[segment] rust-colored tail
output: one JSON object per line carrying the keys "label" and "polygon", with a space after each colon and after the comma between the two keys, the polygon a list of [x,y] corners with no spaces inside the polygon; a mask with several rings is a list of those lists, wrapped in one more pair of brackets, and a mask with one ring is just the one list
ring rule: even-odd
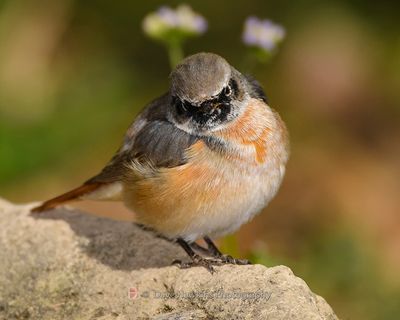
{"label": "rust-colored tail", "polygon": [[100,183],[93,183],[89,184],[84,184],[81,186],[72,190],[61,195],[51,199],[44,202],[39,206],[32,209],[31,210],[32,213],[38,213],[52,209],[66,202],[79,199],[82,196],[91,192],[95,190],[103,184]]}

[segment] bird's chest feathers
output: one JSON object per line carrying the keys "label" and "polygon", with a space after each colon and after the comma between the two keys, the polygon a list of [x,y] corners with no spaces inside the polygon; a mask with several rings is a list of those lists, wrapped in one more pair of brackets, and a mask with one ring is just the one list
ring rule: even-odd
{"label": "bird's chest feathers", "polygon": [[211,234],[220,235],[234,230],[263,208],[275,194],[283,177],[284,167],[287,157],[284,125],[262,101],[254,100],[245,113],[222,130],[213,133],[213,137],[219,140],[221,145],[210,146],[205,139],[198,141],[187,150],[188,163],[177,167],[161,169],[156,177],[140,180],[128,194],[128,202],[137,213],[139,221],[150,226],[157,226],[163,233],[172,237],[185,231],[184,236],[188,239],[194,239],[203,234]]}
{"label": "bird's chest feathers", "polygon": [[231,194],[243,193],[246,188],[252,194],[256,194],[258,189],[260,194],[274,193],[284,174],[284,168],[287,158],[287,140],[286,129],[279,116],[261,101],[252,99],[245,112],[228,126],[223,129],[213,133],[213,139],[217,139],[218,143],[212,147],[203,141],[199,141],[190,148],[188,152],[190,167],[195,168],[208,168],[204,171],[210,174],[197,175],[201,186],[210,186],[210,180],[220,184],[222,188],[232,188]]}
{"label": "bird's chest feathers", "polygon": [[214,137],[220,141],[222,146],[221,155],[231,162],[237,162],[243,164],[247,169],[254,168],[259,169],[268,165],[278,157],[284,156],[286,145],[285,137],[286,133],[283,123],[277,115],[267,106],[262,102],[258,100],[252,99],[247,107],[245,112],[236,119],[225,128],[214,133]]}

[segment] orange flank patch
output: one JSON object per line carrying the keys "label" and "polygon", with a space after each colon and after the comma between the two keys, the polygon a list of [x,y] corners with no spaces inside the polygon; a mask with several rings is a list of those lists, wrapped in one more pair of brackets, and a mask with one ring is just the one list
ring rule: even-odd
{"label": "orange flank patch", "polygon": [[178,167],[162,170],[157,178],[152,178],[143,180],[138,183],[129,195],[136,213],[139,221],[147,225],[155,227],[164,234],[171,235],[178,234],[180,230],[184,230],[193,220],[199,212],[207,212],[207,208],[211,208],[218,197],[222,189],[221,184],[225,184],[222,178],[211,168],[207,164],[189,163]]}
{"label": "orange flank patch", "polygon": [[254,147],[256,152],[256,160],[259,164],[264,162],[267,155],[266,139],[269,132],[269,130],[268,129],[264,129],[264,130],[260,136],[255,140],[250,140],[242,139],[242,143],[246,145],[250,145],[251,143]]}
{"label": "orange flank patch", "polygon": [[202,166],[198,164],[194,165],[193,163],[189,165],[184,165],[183,167],[172,169],[167,173],[166,173],[165,177],[168,181],[168,183],[173,193],[174,190],[183,192],[188,189],[187,185],[199,184],[197,185],[202,185],[206,184],[209,179],[209,171],[210,169],[206,166]]}

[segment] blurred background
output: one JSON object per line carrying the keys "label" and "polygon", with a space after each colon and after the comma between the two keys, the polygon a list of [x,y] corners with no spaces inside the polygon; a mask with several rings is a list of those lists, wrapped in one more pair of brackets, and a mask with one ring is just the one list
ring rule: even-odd
{"label": "blurred background", "polygon": [[[254,74],[264,87],[270,102],[286,122],[291,136],[291,155],[282,189],[266,210],[232,237],[220,241],[227,251],[270,266],[282,263],[290,267],[309,284],[313,291],[325,297],[341,319],[398,319],[400,314],[400,150],[400,5],[393,1],[310,1],[247,0],[243,1],[185,1],[208,20],[208,32],[185,43],[185,54],[208,51],[220,54],[239,70],[246,71],[243,60],[247,49],[241,39],[244,20],[251,15],[271,19],[285,27],[287,36],[269,64],[256,68]],[[145,36],[142,30],[142,18],[162,5],[177,6],[179,1],[148,1],[138,2],[93,0],[89,1],[57,0],[1,0],[0,5],[0,196],[17,203],[44,200],[76,186],[99,171],[118,147],[126,128],[144,105],[167,90],[170,69],[165,49]],[[78,206],[92,213],[128,220],[133,216],[120,204],[84,202]]]}

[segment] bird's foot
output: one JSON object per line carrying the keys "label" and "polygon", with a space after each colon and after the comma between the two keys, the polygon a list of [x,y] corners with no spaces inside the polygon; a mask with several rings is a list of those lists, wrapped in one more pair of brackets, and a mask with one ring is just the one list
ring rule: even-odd
{"label": "bird's foot", "polygon": [[226,254],[223,254],[218,257],[218,258],[221,262],[223,264],[243,265],[248,265],[252,264],[249,260],[245,259],[238,259]]}
{"label": "bird's foot", "polygon": [[190,258],[193,260],[188,262],[183,262],[180,260],[174,260],[172,264],[177,265],[179,268],[184,269],[200,266],[206,268],[212,275],[215,271],[214,266],[219,266],[225,263],[223,261],[219,259],[205,258],[197,254]]}
{"label": "bird's foot", "polygon": [[[206,250],[211,254],[213,258],[218,259],[220,260],[222,264],[244,265],[248,265],[252,263],[248,260],[244,259],[238,259],[226,254],[223,254],[214,243],[211,239],[210,237],[206,236],[203,238],[207,245],[207,249]],[[200,247],[198,244],[196,247]]]}
{"label": "bird's foot", "polygon": [[205,258],[199,255],[197,255],[192,258],[192,261],[184,262],[180,260],[174,260],[172,264],[177,266],[182,269],[188,269],[186,268],[196,267],[200,266],[206,268],[212,275],[215,271],[214,266],[219,266],[228,264],[237,265],[249,265],[252,263],[246,259],[240,259],[234,258],[229,255],[223,255],[217,258]]}

